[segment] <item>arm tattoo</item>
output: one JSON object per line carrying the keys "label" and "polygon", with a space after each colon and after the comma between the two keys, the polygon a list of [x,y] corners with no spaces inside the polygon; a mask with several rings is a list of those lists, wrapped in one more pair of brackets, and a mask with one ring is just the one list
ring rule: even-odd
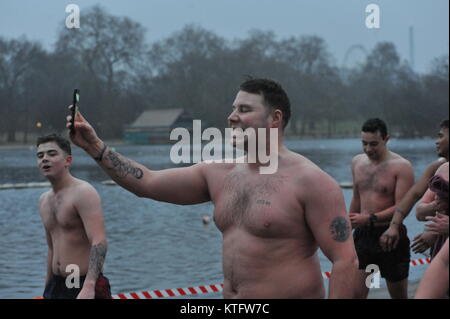
{"label": "arm tattoo", "polygon": [[106,167],[110,170],[111,170],[115,171],[117,176],[123,178],[125,178],[129,173],[137,179],[141,179],[143,176],[143,171],[139,168],[133,166],[131,161],[127,159],[123,159],[119,154],[115,152],[110,150],[107,155],[107,157],[111,162],[113,166],[111,167]]}
{"label": "arm tattoo", "polygon": [[89,268],[88,273],[90,273],[93,277],[97,278],[98,276],[102,271],[103,266],[106,254],[107,248],[105,244],[100,243],[96,245],[93,245],[91,248],[89,262]]}
{"label": "arm tattoo", "polygon": [[401,210],[397,208],[394,213],[394,215],[396,211],[397,212],[402,215],[403,218],[406,218],[407,216],[408,215]]}
{"label": "arm tattoo", "polygon": [[338,242],[345,242],[348,238],[350,234],[350,228],[347,219],[341,216],[339,216],[334,219],[330,226],[330,231],[332,235],[334,240]]}

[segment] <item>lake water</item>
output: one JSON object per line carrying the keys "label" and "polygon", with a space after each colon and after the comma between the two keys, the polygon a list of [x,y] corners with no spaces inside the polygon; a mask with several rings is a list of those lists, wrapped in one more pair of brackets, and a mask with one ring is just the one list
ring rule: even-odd
{"label": "lake water", "polygon": [[[102,199],[109,247],[105,267],[105,274],[110,280],[113,293],[196,286],[223,282],[221,253],[222,245],[222,236],[213,223],[205,226],[202,222],[202,215],[212,216],[213,208],[211,203],[189,206],[180,206],[139,198],[117,186],[106,186],[100,183],[110,178],[82,151],[75,147],[72,174],[91,183],[98,191]],[[45,278],[47,249],[44,231],[38,211],[38,198],[45,188],[0,190],[0,298],[30,298],[42,295]],[[331,140],[294,140],[285,142],[289,148],[311,159],[339,182],[351,182],[351,158],[361,152],[360,140],[356,139],[335,139]],[[0,184],[47,181],[39,173],[36,167],[35,150],[32,146],[12,149],[0,149]],[[394,140],[389,142],[390,149],[411,161],[418,179],[427,165],[436,158],[433,140]],[[140,146],[123,145],[115,147],[118,152],[153,169],[161,169],[175,166],[169,160],[170,146]],[[413,214],[405,221],[410,239],[423,231],[423,223],[417,222]],[[410,281],[416,283],[422,277],[425,266],[410,268]],[[322,271],[330,271],[331,263],[320,253]],[[351,189],[342,189],[348,209],[351,199]],[[203,298],[221,298],[221,293],[197,296]],[[412,254],[413,260],[424,256]]]}

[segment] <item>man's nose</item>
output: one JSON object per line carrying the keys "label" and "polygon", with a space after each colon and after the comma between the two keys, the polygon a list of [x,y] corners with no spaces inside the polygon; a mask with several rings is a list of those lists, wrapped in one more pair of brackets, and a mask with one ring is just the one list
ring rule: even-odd
{"label": "man's nose", "polygon": [[237,115],[235,109],[228,117],[228,121],[231,122],[236,122],[240,119],[239,118]]}

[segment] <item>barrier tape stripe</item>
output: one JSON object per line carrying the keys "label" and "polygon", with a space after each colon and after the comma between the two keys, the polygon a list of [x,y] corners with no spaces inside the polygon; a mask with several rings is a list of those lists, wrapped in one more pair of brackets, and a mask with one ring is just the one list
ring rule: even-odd
{"label": "barrier tape stripe", "polygon": [[[136,292],[124,293],[113,295],[113,299],[150,299],[171,297],[202,294],[210,293],[214,293],[223,291],[223,284],[221,283],[219,284],[203,285],[195,287],[180,288],[160,290]],[[431,263],[430,257],[429,259],[428,257],[424,259],[420,258],[415,260],[410,260],[410,266],[418,266]],[[332,277],[330,272],[323,272],[322,275],[324,279],[328,279]]]}
{"label": "barrier tape stripe", "polygon": [[121,293],[111,296],[115,299],[151,299],[172,297],[201,294],[220,292],[223,290],[223,284],[218,284],[206,285],[194,287],[179,288],[173,289],[158,290],[137,292]]}

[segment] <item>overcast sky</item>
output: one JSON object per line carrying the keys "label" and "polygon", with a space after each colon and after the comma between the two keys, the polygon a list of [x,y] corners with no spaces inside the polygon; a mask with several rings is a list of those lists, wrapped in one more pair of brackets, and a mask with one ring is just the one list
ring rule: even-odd
{"label": "overcast sky", "polygon": [[[337,64],[342,65],[346,53],[352,45],[361,45],[367,50],[371,50],[378,41],[390,41],[395,44],[403,60],[409,60],[409,29],[412,25],[414,32],[414,50],[415,70],[421,72],[427,71],[433,58],[449,53],[449,0],[270,0],[106,0],[0,0],[0,37],[12,38],[24,35],[30,40],[37,40],[50,50],[56,39],[57,31],[63,24],[67,15],[65,11],[66,5],[73,3],[78,5],[83,16],[83,10],[95,4],[100,4],[112,15],[127,16],[143,25],[147,31],[147,42],[159,40],[191,23],[198,25],[228,39],[246,37],[251,29],[272,30],[280,38],[302,35],[317,35],[324,38]],[[378,4],[380,8],[380,29],[367,29],[365,22],[368,13],[364,11],[366,6],[372,3]],[[349,57],[348,64],[362,57],[358,50]]]}

